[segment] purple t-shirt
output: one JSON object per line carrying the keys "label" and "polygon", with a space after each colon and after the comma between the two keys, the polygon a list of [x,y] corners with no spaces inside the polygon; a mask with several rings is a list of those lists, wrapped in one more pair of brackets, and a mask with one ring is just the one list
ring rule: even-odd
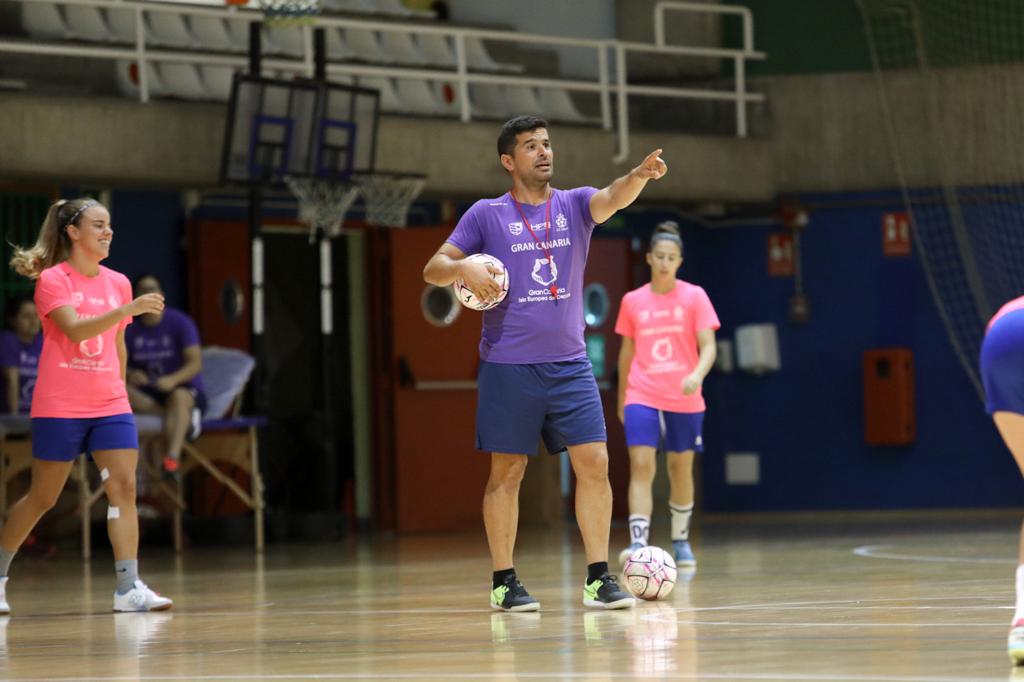
{"label": "purple t-shirt", "polygon": [[[18,413],[28,413],[31,407],[32,397],[38,373],[38,367],[43,341],[42,334],[37,334],[33,341],[27,344],[21,341],[13,331],[5,330],[0,333],[0,367],[7,368],[17,368],[19,380],[18,392],[19,398]],[[0,397],[0,403],[6,413],[10,412],[6,399],[6,392],[1,392]]]}
{"label": "purple t-shirt", "polygon": [[[166,307],[162,319],[157,325],[149,326],[141,318],[127,328],[125,336],[129,366],[146,372],[152,381],[160,377],[180,370],[184,363],[183,350],[188,347],[201,345],[197,329],[191,318],[181,311]],[[201,372],[184,384],[199,391],[204,391]]]}
{"label": "purple t-shirt", "polygon": [[[541,245],[532,237],[509,192],[498,198],[478,200],[462,217],[447,241],[466,254],[485,253],[502,260],[509,273],[509,293],[500,305],[484,313],[480,355],[484,361],[508,364],[530,364],[586,358],[582,298],[584,271],[594,224],[588,205],[597,188],[581,187],[570,190],[553,190],[550,213],[552,225],[546,232],[546,204],[536,205],[520,204],[524,215]],[[551,285],[557,286],[557,301],[551,296]],[[555,262],[549,264],[545,248]]]}

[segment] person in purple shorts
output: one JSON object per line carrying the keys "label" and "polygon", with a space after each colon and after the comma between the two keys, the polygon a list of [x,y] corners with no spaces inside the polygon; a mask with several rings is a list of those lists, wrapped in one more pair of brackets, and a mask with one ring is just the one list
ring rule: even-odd
{"label": "person in purple shorts", "polygon": [[[1024,295],[1007,303],[993,316],[987,328],[980,355],[980,372],[986,396],[986,408],[1023,475],[1024,471]],[[1016,575],[1016,603],[1008,640],[1008,654],[1015,665],[1024,665],[1024,527],[1022,527]]]}
{"label": "person in purple shorts", "polygon": [[32,395],[35,386],[42,343],[41,325],[35,304],[30,298],[23,298],[10,303],[7,308],[9,329],[0,332],[0,362],[5,380],[4,405],[8,414],[26,414],[30,411]]}
{"label": "person in purple shorts", "polygon": [[491,607],[508,611],[537,611],[540,606],[518,579],[512,562],[519,508],[518,496],[528,457],[536,454],[539,438],[553,454],[567,449],[577,480],[575,508],[588,563],[583,599],[584,605],[599,608],[630,608],[635,601],[619,587],[607,564],[612,502],[608,473],[607,438],[601,400],[584,344],[583,277],[593,228],[634,202],[649,180],[660,178],[668,171],[658,149],[647,156],[640,165],[602,190],[587,186],[564,191],[551,187],[554,154],[545,120],[532,116],[519,116],[504,123],[497,142],[498,159],[511,178],[512,189],[499,197],[477,201],[462,217],[451,235],[426,265],[423,278],[430,284],[446,287],[459,278],[482,300],[495,300],[501,291],[491,276],[494,267],[465,260],[466,256],[478,252],[494,255],[509,268],[509,292],[501,304],[484,313],[478,382],[477,449],[490,453],[490,473],[484,494],[483,514],[493,567]]}
{"label": "person in purple shorts", "polygon": [[[172,474],[177,471],[184,442],[198,437],[206,401],[201,373],[202,367],[199,335],[194,321],[182,311],[166,307],[161,312],[141,315],[138,323],[126,329],[126,344],[128,352],[128,394],[134,413],[161,414],[164,419],[165,454],[162,460],[164,470]],[[134,285],[135,295],[163,294],[161,282],[154,275],[144,275],[137,278]]]}

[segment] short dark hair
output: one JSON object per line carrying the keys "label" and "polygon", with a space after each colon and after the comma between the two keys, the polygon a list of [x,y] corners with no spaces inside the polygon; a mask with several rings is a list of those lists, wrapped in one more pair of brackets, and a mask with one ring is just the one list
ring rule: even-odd
{"label": "short dark hair", "polygon": [[139,286],[144,279],[153,279],[161,290],[163,290],[163,284],[158,276],[150,272],[145,272],[136,276],[132,281],[132,286],[133,292],[137,291]]}
{"label": "short dark hair", "polygon": [[512,155],[519,134],[535,130],[539,128],[548,128],[548,122],[542,118],[531,115],[521,115],[506,121],[503,125],[497,141],[497,149],[499,157],[505,154]]}

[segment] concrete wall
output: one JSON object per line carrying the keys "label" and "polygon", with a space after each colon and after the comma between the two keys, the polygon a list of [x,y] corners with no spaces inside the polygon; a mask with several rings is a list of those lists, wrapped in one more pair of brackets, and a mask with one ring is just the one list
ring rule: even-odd
{"label": "concrete wall", "polygon": [[[0,102],[0,180],[48,180],[153,186],[209,187],[216,186],[226,107],[219,105],[158,101],[145,105],[124,99],[39,97],[28,95],[5,95]],[[557,126],[552,128],[557,156],[557,181],[560,186],[607,183],[628,170],[653,148],[662,147],[673,171],[644,195],[648,200],[670,202],[705,200],[753,201],[770,199],[773,194],[770,147],[768,141],[658,133],[634,135],[631,163],[617,167],[610,162],[615,150],[614,134],[587,127]],[[459,198],[501,193],[509,181],[497,162],[496,144],[498,122],[463,123],[450,120],[384,117],[379,132],[378,169],[428,174],[428,195]]]}

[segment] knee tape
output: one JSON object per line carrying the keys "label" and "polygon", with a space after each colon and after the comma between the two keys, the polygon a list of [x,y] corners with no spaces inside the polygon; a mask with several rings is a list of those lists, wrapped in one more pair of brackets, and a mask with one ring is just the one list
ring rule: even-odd
{"label": "knee tape", "polygon": [[120,512],[119,507],[115,506],[108,506],[107,518],[108,520],[117,519],[120,517]]}
{"label": "knee tape", "polygon": [[110,473],[108,468],[104,467],[104,468],[100,470],[100,473],[101,481],[104,482],[110,477]]}

